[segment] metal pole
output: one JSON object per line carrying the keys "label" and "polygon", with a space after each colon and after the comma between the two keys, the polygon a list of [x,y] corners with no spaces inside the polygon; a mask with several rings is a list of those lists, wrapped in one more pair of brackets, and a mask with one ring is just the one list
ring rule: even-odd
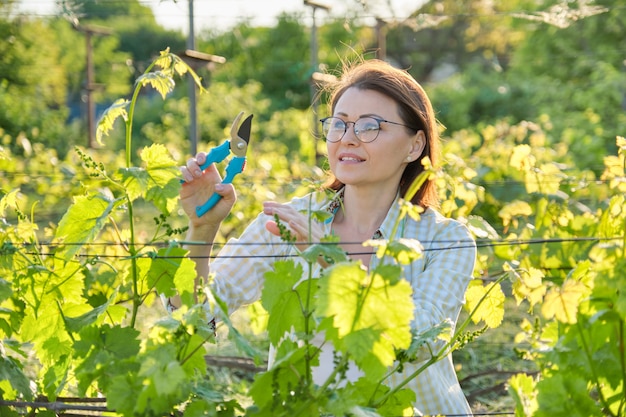
{"label": "metal pole", "polygon": [[376,31],[378,47],[378,58],[382,60],[386,60],[387,56],[386,49],[386,34],[387,30],[386,23],[383,19],[377,18],[376,21]]}
{"label": "metal pole", "polygon": [[[311,48],[311,75],[318,70],[318,56],[317,33],[316,20],[315,16],[317,7],[312,7],[312,18],[311,41],[310,40]],[[313,131],[316,141],[319,137],[318,124],[318,110],[317,89],[314,80],[311,78],[310,90],[312,103],[313,117]],[[320,158],[317,154],[317,146],[316,148],[316,160]]]}
{"label": "metal pole", "polygon": [[[191,155],[195,155],[197,152],[197,147],[199,135],[198,136],[197,121],[196,94],[196,88],[197,88],[193,79],[190,74],[189,79],[188,95],[189,93],[189,110],[190,124],[189,128],[190,140],[190,149]],[[193,0],[188,0],[189,16],[189,30],[187,42],[187,48],[190,50],[195,50],[194,16],[194,4]]]}
{"label": "metal pole", "polygon": [[88,148],[95,148],[95,105],[93,96],[94,88],[94,76],[93,51],[91,38],[92,32],[88,30],[85,31],[86,47],[86,91],[87,119],[88,141]]}

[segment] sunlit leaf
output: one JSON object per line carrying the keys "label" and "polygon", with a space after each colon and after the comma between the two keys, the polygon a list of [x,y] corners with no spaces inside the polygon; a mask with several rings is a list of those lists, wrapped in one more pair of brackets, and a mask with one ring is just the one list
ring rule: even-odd
{"label": "sunlit leaf", "polygon": [[14,189],[2,196],[0,200],[0,217],[6,217],[6,210],[9,208],[13,208],[17,207],[17,203],[20,189]]}
{"label": "sunlit leaf", "polygon": [[370,378],[380,377],[385,370],[393,361],[395,349],[406,349],[411,342],[410,325],[413,315],[413,305],[410,284],[405,280],[398,280],[393,286],[378,273],[370,275],[357,263],[341,263],[330,268],[328,275],[320,278],[320,288],[316,300],[318,313],[322,316],[330,318],[334,329],[333,342],[336,347],[351,356]]}
{"label": "sunlit leaf", "polygon": [[547,319],[555,318],[559,321],[564,323],[573,324],[577,323],[577,318],[578,308],[582,298],[589,294],[590,290],[585,284],[568,278],[561,287],[553,287],[546,295],[541,310],[543,316]]}
{"label": "sunlit leaf", "polygon": [[542,282],[544,275],[542,271],[534,268],[530,268],[520,272],[517,279],[513,281],[513,294],[519,306],[519,304],[524,300],[528,301],[531,309],[537,304],[541,302],[548,288]]}
{"label": "sunlit leaf", "polygon": [[177,247],[160,248],[156,255],[152,260],[147,276],[147,281],[150,288],[155,288],[157,292],[167,297],[171,297],[177,294],[181,296],[186,304],[192,304],[195,291],[195,287],[194,282],[196,277],[195,264],[192,260],[184,256],[187,254],[187,250]]}
{"label": "sunlit leaf", "polygon": [[471,282],[465,294],[466,298],[465,309],[471,314],[472,322],[477,323],[482,321],[489,327],[493,329],[501,325],[504,315],[504,306],[505,296],[499,284],[494,282],[483,285],[479,279]]}
{"label": "sunlit leaf", "polygon": [[56,231],[55,241],[63,245],[56,254],[64,257],[69,258],[78,252],[85,243],[93,241],[105,225],[108,217],[119,202],[110,199],[103,194],[92,194],[85,196],[79,196],[74,198],[74,202],[62,218]]}
{"label": "sunlit leaf", "polygon": [[124,185],[130,199],[133,201],[141,197],[148,201],[152,201],[161,211],[164,214],[169,214],[177,205],[180,186],[180,172],[175,162],[169,155],[165,147],[160,144],[155,144],[142,150],[141,157],[145,164],[145,168],[133,167],[120,169],[118,175]]}
{"label": "sunlit leaf", "polygon": [[512,154],[510,159],[510,163],[511,167],[515,168],[521,171],[526,171],[533,167],[535,163],[535,158],[531,154],[531,149],[529,145],[523,144],[515,147]]}
{"label": "sunlit leaf", "polygon": [[513,223],[516,218],[522,216],[528,217],[533,213],[532,208],[528,203],[524,201],[517,200],[507,204],[498,212],[498,216],[502,219],[503,224],[505,227]]}
{"label": "sunlit leaf", "polygon": [[99,145],[103,145],[102,137],[108,135],[114,126],[114,122],[121,116],[125,122],[128,120],[128,116],[127,109],[130,104],[130,101],[123,99],[118,99],[107,109],[104,112],[97,125],[96,134],[96,139]]}
{"label": "sunlit leaf", "polygon": [[173,78],[167,73],[162,71],[156,71],[141,75],[136,82],[142,86],[151,86],[165,99],[167,95],[173,90],[175,86],[175,82]]}
{"label": "sunlit leaf", "polygon": [[538,407],[535,388],[535,381],[531,376],[524,374],[517,374],[508,379],[508,390],[515,403],[515,416],[532,416]]}
{"label": "sunlit leaf", "polygon": [[107,301],[107,302],[101,305],[94,308],[88,312],[78,317],[65,317],[66,326],[69,331],[75,332],[79,332],[83,328],[91,325],[97,321],[107,310],[111,304],[116,299],[118,292],[114,291]]}

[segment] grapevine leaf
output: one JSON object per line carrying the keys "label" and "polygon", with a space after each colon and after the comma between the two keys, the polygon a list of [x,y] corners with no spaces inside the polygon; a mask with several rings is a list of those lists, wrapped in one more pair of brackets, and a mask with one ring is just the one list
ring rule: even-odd
{"label": "grapevine leaf", "polygon": [[68,259],[75,255],[85,243],[91,242],[103,228],[108,217],[114,208],[116,207],[117,201],[107,198],[104,194],[91,194],[91,195],[75,197],[73,203],[67,211],[59,223],[56,233],[55,240],[59,243],[67,245],[62,246],[57,253],[58,256]]}
{"label": "grapevine leaf", "polygon": [[170,72],[164,71],[156,71],[143,74],[137,78],[136,82],[142,86],[150,85],[165,99],[168,93],[174,90],[175,84],[175,80],[171,77]]}
{"label": "grapevine leaf", "polygon": [[324,223],[333,216],[331,213],[326,210],[315,210],[310,212],[311,218],[311,219],[320,223]]}
{"label": "grapevine leaf", "polygon": [[9,208],[13,208],[17,207],[17,202],[19,195],[19,189],[14,189],[3,196],[0,200],[0,218],[4,218],[6,215],[6,210]]}
{"label": "grapevine leaf", "polygon": [[302,278],[302,266],[291,261],[283,261],[281,262],[276,262],[272,271],[268,271],[265,275],[265,281],[261,299],[262,306],[269,312],[268,331],[270,341],[277,345],[280,339],[288,332],[292,330],[298,332],[304,329],[303,314],[300,298],[295,288],[296,283]]}
{"label": "grapevine leaf", "polygon": [[498,212],[498,216],[502,218],[503,225],[506,227],[507,226],[514,223],[515,218],[519,216],[528,216],[532,215],[532,208],[527,202],[523,201],[516,200],[506,205]]}
{"label": "grapevine leaf", "polygon": [[145,168],[132,167],[128,168],[120,169],[118,173],[131,201],[141,197],[152,202],[160,209],[163,214],[168,214],[176,207],[178,194],[180,188],[179,175],[179,171],[174,160],[169,156],[165,147],[159,144],[155,144],[142,150],[141,157],[145,164]]}
{"label": "grapevine leaf", "polygon": [[327,275],[320,278],[317,301],[317,310],[321,316],[330,318],[334,330],[328,333],[337,349],[350,355],[369,377],[374,378],[380,377],[387,367],[391,365],[395,356],[394,349],[403,349],[408,347],[411,341],[410,328],[414,308],[411,296],[411,288],[407,280],[400,280],[391,286],[380,274],[375,272],[370,275],[357,263],[342,263],[331,267]]}
{"label": "grapevine leaf", "polygon": [[515,147],[512,154],[509,162],[510,166],[517,169],[521,171],[527,171],[534,166],[535,162],[535,158],[531,154],[532,151],[530,146],[526,144],[522,144]]}
{"label": "grapevine leaf", "polygon": [[277,359],[269,370],[256,375],[254,382],[250,389],[250,394],[256,406],[263,408],[270,407],[275,407],[273,401],[294,401],[291,393],[295,387],[297,387],[303,383],[303,379],[307,372],[306,365],[307,348],[299,345],[295,342],[286,338],[277,349]]}
{"label": "grapevine leaf", "polygon": [[128,119],[127,108],[131,102],[124,99],[118,99],[107,109],[104,112],[97,125],[96,134],[96,139],[99,145],[103,145],[102,137],[108,135],[114,126],[114,122],[121,116],[126,122]]}
{"label": "grapevine leaf", "polygon": [[477,323],[484,321],[487,326],[491,328],[496,328],[501,324],[504,316],[504,305],[505,297],[503,292],[499,283],[491,283],[483,286],[481,280],[474,280],[469,286],[465,294],[466,300],[465,309],[471,314],[472,322]]}
{"label": "grapevine leaf", "polygon": [[94,323],[107,311],[109,307],[115,300],[117,296],[117,290],[115,290],[107,302],[78,317],[65,317],[65,321],[66,327],[68,331],[75,332],[79,332],[83,328],[89,326]]}
{"label": "grapevine leaf", "polygon": [[0,358],[0,381],[4,381],[0,384],[0,389],[4,388],[3,391],[3,399],[13,399],[18,397],[13,395],[12,398],[7,398],[6,391],[7,387],[3,387],[4,383],[5,383],[27,399],[32,399],[33,395],[30,387],[30,383],[23,371],[23,365],[18,361],[11,357],[2,355]]}
{"label": "grapevine leaf", "polygon": [[283,293],[293,291],[296,284],[301,278],[303,273],[301,265],[296,263],[291,260],[286,261],[279,261],[275,262],[273,271],[268,271],[265,275],[265,280],[261,298],[261,302],[264,308],[270,313]]}
{"label": "grapevine leaf", "polygon": [[541,380],[537,384],[537,402],[539,405],[537,412],[532,416],[543,417],[599,417],[605,415],[594,401],[589,394],[589,387],[588,383],[584,377],[575,373],[570,372],[566,373],[557,373],[548,376]]}
{"label": "grapevine leaf", "polygon": [[526,180],[525,178],[526,191],[529,193],[556,194],[559,190],[561,181],[565,178],[563,174],[556,164],[551,163],[549,164],[542,164],[538,169],[526,172]]}
{"label": "grapevine leaf", "polygon": [[[177,359],[175,346],[171,344],[161,345],[152,349],[142,356],[142,361],[138,376],[145,378],[144,383],[149,385],[153,385],[157,396],[167,396],[174,393],[180,389],[180,385],[184,384],[187,379],[187,376]],[[143,394],[148,394],[145,390]]]}
{"label": "grapevine leaf", "polygon": [[139,415],[133,411],[135,411],[138,393],[142,388],[142,380],[133,373],[127,373],[114,376],[105,392],[107,400],[107,405],[108,407],[125,416]]}
{"label": "grapevine leaf", "polygon": [[530,268],[521,272],[516,278],[513,283],[513,293],[518,305],[524,300],[528,300],[531,310],[536,304],[541,302],[548,288],[542,283],[544,275],[542,271],[534,268]]}
{"label": "grapevine leaf", "polygon": [[[400,217],[404,218],[407,215],[415,221],[419,221],[421,215],[424,211],[423,207],[419,205],[411,203],[411,202],[404,199],[400,199]],[[407,195],[411,193],[407,192]]]}
{"label": "grapevine leaf", "polygon": [[316,263],[321,255],[327,263],[337,263],[342,262],[347,260],[346,254],[338,245],[320,244],[311,245],[300,254],[307,262]]}
{"label": "grapevine leaf", "polygon": [[112,326],[107,323],[99,327],[93,326],[84,328],[80,333],[80,339],[74,343],[74,348],[79,356],[92,355],[100,355],[105,352],[115,360],[130,358],[139,353],[140,345],[138,338],[139,332],[135,329],[118,325]]}
{"label": "grapevine leaf", "polygon": [[561,287],[553,287],[546,295],[541,310],[544,317],[548,320],[554,318],[563,323],[574,324],[577,322],[577,316],[579,304],[584,297],[590,293],[589,289],[584,283],[571,279],[566,279]]}
{"label": "grapevine leaf", "polygon": [[101,387],[106,390],[114,375],[121,373],[136,372],[136,365],[128,362],[133,360],[140,350],[139,332],[129,327],[115,326],[106,324],[99,327],[93,325],[82,329],[80,333],[80,339],[73,343],[74,354],[76,358],[82,358],[75,370],[81,392],[85,392],[94,380],[98,380]]}
{"label": "grapevine leaf", "polygon": [[402,265],[407,265],[422,257],[423,247],[419,241],[415,239],[400,238],[400,239],[388,242],[379,240],[370,240],[365,242],[363,246],[378,246],[377,257],[382,258],[382,256],[390,256],[398,261]]}
{"label": "grapevine leaf", "polygon": [[511,377],[508,382],[508,390],[515,403],[515,416],[533,416],[538,406],[536,398],[535,384],[534,380],[531,376],[524,374],[518,374]]}
{"label": "grapevine leaf", "polygon": [[169,247],[159,249],[156,256],[151,262],[147,277],[149,287],[156,289],[158,293],[162,294],[167,297],[171,297],[178,294],[183,298],[183,303],[190,305],[193,303],[194,290],[194,283],[196,276],[195,265],[192,260],[184,256],[187,252],[185,249],[177,247]]}

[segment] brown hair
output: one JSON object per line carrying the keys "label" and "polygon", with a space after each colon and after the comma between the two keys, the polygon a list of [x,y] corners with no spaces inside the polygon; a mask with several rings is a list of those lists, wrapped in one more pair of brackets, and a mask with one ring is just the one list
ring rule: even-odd
{"label": "brown hair", "polygon": [[[439,151],[439,138],[436,119],[430,100],[422,87],[408,72],[398,69],[383,61],[377,60],[367,60],[346,69],[342,76],[331,88],[329,103],[333,114],[337,103],[347,89],[354,87],[363,90],[372,90],[386,95],[397,103],[400,117],[406,125],[414,127],[418,130],[423,130],[426,139],[426,143],[420,157],[406,166],[399,185],[401,196],[405,195],[412,183],[424,169],[421,162],[424,157],[429,157],[433,167],[438,167]],[[434,180],[428,179],[412,199],[411,203],[425,207],[437,207],[439,203],[437,192]],[[327,183],[327,187],[336,191],[345,186],[332,175]]]}

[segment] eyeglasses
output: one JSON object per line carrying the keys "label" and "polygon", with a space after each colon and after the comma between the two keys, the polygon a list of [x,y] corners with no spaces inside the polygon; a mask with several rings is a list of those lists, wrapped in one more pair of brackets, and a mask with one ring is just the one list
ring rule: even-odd
{"label": "eyeglasses", "polygon": [[367,117],[362,117],[353,122],[344,120],[337,117],[328,117],[321,119],[323,134],[327,141],[335,143],[340,141],[348,130],[348,125],[352,123],[354,133],[359,141],[365,143],[373,142],[378,137],[381,127],[381,123],[388,123],[407,127],[416,131],[420,130],[407,125],[369,116]]}

